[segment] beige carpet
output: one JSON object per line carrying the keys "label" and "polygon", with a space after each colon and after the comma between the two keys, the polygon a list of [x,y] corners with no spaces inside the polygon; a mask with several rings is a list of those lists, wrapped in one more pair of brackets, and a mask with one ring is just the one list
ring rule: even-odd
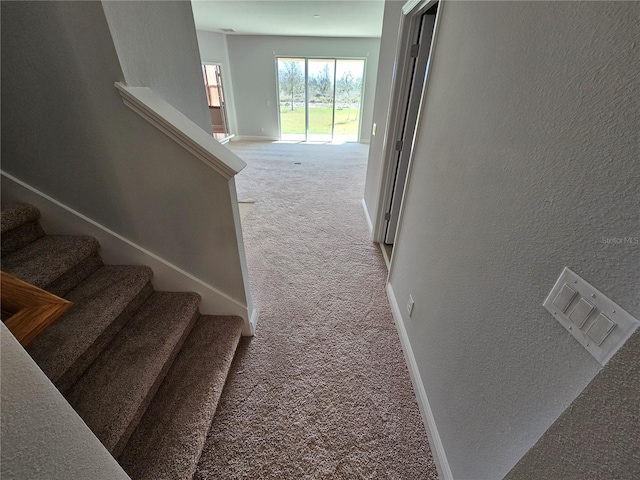
{"label": "beige carpet", "polygon": [[437,475],[385,293],[386,268],[379,248],[370,242],[361,204],[368,149],[364,145],[350,144],[340,146],[235,142],[229,146],[249,164],[237,178],[239,199],[257,202],[242,221],[251,285],[260,318],[256,337],[242,340],[194,478],[198,479],[437,479]]}

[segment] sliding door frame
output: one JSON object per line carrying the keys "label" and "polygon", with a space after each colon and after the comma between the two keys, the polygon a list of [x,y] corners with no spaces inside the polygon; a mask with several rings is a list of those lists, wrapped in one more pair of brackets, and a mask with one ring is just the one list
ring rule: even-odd
{"label": "sliding door frame", "polygon": [[289,59],[304,60],[305,68],[304,74],[305,78],[305,138],[303,141],[308,141],[309,133],[309,110],[308,105],[309,101],[308,94],[308,60],[333,60],[334,62],[332,128],[330,141],[334,141],[335,131],[335,110],[337,70],[337,62],[340,60],[363,60],[362,87],[360,93],[359,109],[358,130],[357,137],[354,143],[360,143],[362,124],[366,83],[367,57],[346,57],[324,56],[309,56],[274,54],[274,58],[276,82],[276,92],[278,119],[278,128],[280,141],[282,139],[282,128],[280,102],[280,92],[278,62],[279,59]]}

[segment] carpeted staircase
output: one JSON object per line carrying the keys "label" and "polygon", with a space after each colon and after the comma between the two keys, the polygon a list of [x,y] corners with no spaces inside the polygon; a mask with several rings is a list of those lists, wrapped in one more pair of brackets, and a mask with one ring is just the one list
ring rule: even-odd
{"label": "carpeted staircase", "polygon": [[241,334],[242,320],[238,317],[199,315],[200,297],[194,293],[155,292],[151,284],[152,270],[144,266],[104,265],[99,253],[99,243],[89,236],[47,236],[39,224],[40,213],[35,207],[25,204],[12,204],[2,209],[1,223],[2,243],[2,270],[75,303],[70,309],[26,348],[29,353],[105,446],[117,459],[132,479],[192,479]]}

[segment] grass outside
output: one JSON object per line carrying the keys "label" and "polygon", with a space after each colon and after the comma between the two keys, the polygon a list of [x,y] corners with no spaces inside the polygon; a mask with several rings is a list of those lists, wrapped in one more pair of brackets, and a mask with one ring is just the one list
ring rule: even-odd
{"label": "grass outside", "polygon": [[[359,109],[355,108],[337,108],[335,112],[335,135],[350,135],[357,139],[359,123]],[[305,130],[305,111],[303,107],[297,107],[292,111],[290,107],[286,106],[281,106],[280,118],[281,122],[281,134],[304,134]],[[310,134],[326,134],[331,135],[332,107],[309,107],[309,114]]]}

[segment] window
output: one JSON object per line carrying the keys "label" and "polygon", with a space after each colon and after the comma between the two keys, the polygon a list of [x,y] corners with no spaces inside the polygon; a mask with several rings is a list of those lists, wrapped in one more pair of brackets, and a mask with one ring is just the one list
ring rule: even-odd
{"label": "window", "polygon": [[365,60],[355,59],[291,58],[277,57],[280,130],[280,135],[282,140],[332,141],[358,141],[359,135]]}

